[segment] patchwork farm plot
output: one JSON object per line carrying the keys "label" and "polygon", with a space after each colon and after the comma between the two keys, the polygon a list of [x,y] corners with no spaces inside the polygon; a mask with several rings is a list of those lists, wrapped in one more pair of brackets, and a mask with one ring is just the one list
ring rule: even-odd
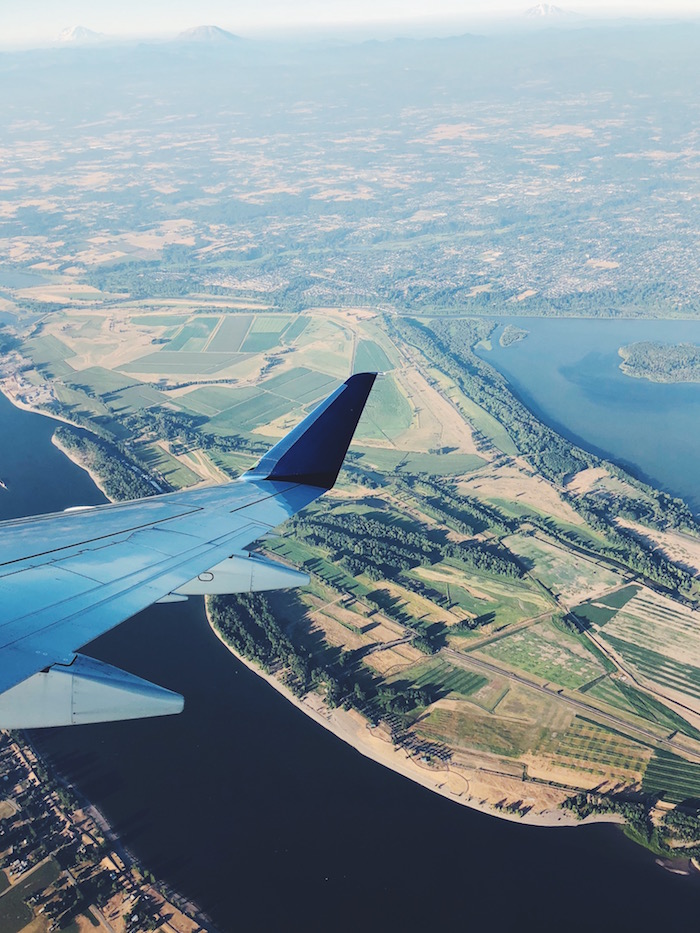
{"label": "patchwork farm plot", "polygon": [[685,802],[697,806],[700,801],[700,764],[687,761],[672,753],[662,750],[656,750],[653,755],[646,769],[641,787],[645,792],[660,796],[666,801],[677,804]]}
{"label": "patchwork farm plot", "polygon": [[477,655],[483,655],[497,659],[508,666],[526,671],[545,682],[552,682],[561,686],[575,689],[595,680],[607,672],[605,667],[588,649],[581,639],[563,632],[549,622],[542,622],[525,629],[516,631],[475,651]]}
{"label": "patchwork farm plot", "polygon": [[653,749],[582,716],[575,716],[568,729],[562,734],[551,732],[537,750],[537,755],[549,760],[554,767],[570,769],[611,782],[621,782],[628,785],[640,783]]}
{"label": "patchwork farm plot", "polygon": [[605,597],[576,607],[575,614],[593,627],[599,641],[613,649],[625,665],[644,680],[692,698],[691,707],[696,708],[700,699],[700,626],[695,611],[646,588],[628,586]]}

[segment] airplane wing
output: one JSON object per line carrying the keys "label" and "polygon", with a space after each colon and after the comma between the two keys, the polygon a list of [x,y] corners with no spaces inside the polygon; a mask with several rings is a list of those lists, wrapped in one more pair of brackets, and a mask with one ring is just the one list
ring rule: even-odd
{"label": "airplane wing", "polygon": [[177,600],[196,594],[231,593],[305,585],[309,577],[285,566],[247,554],[246,547],[333,487],[376,375],[368,372],[350,377],[261,459],[255,468],[236,481],[216,487],[171,493],[129,502],[0,523],[0,728],[14,728],[94,722],[180,712],[183,697],[106,664],[76,653],[79,648],[155,602]]}

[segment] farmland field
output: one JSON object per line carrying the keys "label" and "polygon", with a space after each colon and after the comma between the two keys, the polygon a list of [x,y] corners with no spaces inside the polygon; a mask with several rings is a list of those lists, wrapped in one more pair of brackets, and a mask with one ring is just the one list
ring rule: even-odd
{"label": "farmland field", "polygon": [[358,428],[356,435],[359,440],[363,438],[390,439],[405,431],[410,427],[413,417],[413,412],[410,404],[398,387],[392,376],[385,376],[377,381],[368,401],[363,418]]}
{"label": "farmland field", "polygon": [[220,327],[213,335],[206,347],[206,352],[223,352],[227,353],[238,352],[254,317],[249,314],[232,314],[223,318]]}
{"label": "farmland field", "polygon": [[667,751],[658,750],[654,754],[645,772],[641,788],[647,793],[660,794],[664,800],[674,803],[680,803],[693,800],[697,803],[700,799],[700,765],[685,760]]}
{"label": "farmland field", "polygon": [[360,340],[356,349],[355,362],[355,372],[387,372],[394,368],[391,362],[382,348],[376,342],[369,340]]}
{"label": "farmland field", "polygon": [[517,534],[505,539],[504,543],[517,555],[532,565],[531,573],[553,592],[572,598],[586,596],[604,588],[612,587],[619,579],[616,574],[594,562],[574,554],[570,551],[538,536],[526,536]]}
{"label": "farmland field", "polygon": [[167,375],[179,375],[206,376],[220,371],[242,359],[242,354],[208,352],[206,353],[162,350],[148,354],[120,367],[122,372],[139,373],[153,373]]}
{"label": "farmland field", "polygon": [[482,648],[479,652],[535,675],[545,681],[552,681],[564,687],[577,688],[605,673],[603,666],[588,651],[584,644],[574,636],[566,636],[547,622],[513,633]]}
{"label": "farmland field", "polygon": [[429,687],[441,697],[454,693],[464,696],[469,696],[488,684],[488,679],[478,673],[455,667],[444,661],[436,660],[421,663],[388,679],[388,683],[407,682],[417,688]]}
{"label": "farmland field", "polygon": [[179,332],[167,345],[168,351],[177,351],[200,352],[204,349],[220,319],[216,317],[198,317],[183,326]]}
{"label": "farmland field", "polygon": [[621,656],[625,661],[631,665],[644,677],[662,686],[678,691],[696,699],[700,699],[700,668],[679,662],[650,649],[639,646],[614,637],[605,632],[605,639]]}
{"label": "farmland field", "polygon": [[583,717],[576,716],[567,730],[561,735],[551,733],[538,751],[550,755],[555,761],[557,766],[598,773],[610,779],[631,782],[640,780],[651,753],[651,749],[629,738],[604,727]]}

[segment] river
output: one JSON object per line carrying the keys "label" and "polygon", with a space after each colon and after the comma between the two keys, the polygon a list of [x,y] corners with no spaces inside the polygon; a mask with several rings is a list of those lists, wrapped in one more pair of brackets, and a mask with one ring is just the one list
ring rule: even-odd
{"label": "river", "polygon": [[[510,823],[459,806],[370,761],[307,718],[237,660],[217,640],[208,627],[200,601],[153,607],[92,644],[91,653],[185,694],[188,703],[182,716],[146,721],[35,731],[32,739],[108,818],[129,848],[156,874],[196,901],[226,931],[427,930],[446,923],[450,928],[556,930],[678,929],[695,921],[700,903],[700,883],[657,868],[652,857],[611,825],[549,830]],[[10,489],[0,494],[0,518],[103,501],[87,476],[51,445],[52,421],[17,410],[0,395],[0,474]]]}
{"label": "river", "polygon": [[634,472],[665,490],[685,498],[696,511],[700,511],[700,430],[700,384],[661,384],[627,376],[619,368],[618,348],[636,341],[650,340],[671,344],[685,342],[700,344],[700,321],[554,319],[556,318],[504,318],[502,324],[510,323],[529,331],[527,338],[503,348],[498,342],[501,326],[494,332],[493,349],[479,354],[502,372],[524,402],[545,421],[574,441],[631,467]]}

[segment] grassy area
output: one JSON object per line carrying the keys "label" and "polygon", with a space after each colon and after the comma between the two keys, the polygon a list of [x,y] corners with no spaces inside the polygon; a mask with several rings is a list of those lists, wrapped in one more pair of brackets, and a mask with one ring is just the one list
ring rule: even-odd
{"label": "grassy area", "polygon": [[89,415],[98,416],[109,416],[109,409],[98,399],[90,396],[84,391],[56,383],[54,387],[57,399],[63,404],[71,407],[75,410]]}
{"label": "grassy area", "polygon": [[589,625],[603,626],[616,615],[617,610],[609,607],[597,605],[590,602],[587,602],[575,607],[572,611],[576,618]]}
{"label": "grassy area", "polygon": [[482,648],[478,652],[504,662],[511,666],[528,672],[544,680],[574,689],[591,681],[605,673],[605,669],[592,655],[588,654],[584,645],[574,636],[569,636],[547,622],[512,633]]}
{"label": "grassy area", "polygon": [[115,392],[135,384],[138,380],[99,366],[94,366],[73,373],[71,377],[64,380],[65,384],[78,388],[86,388],[101,396],[108,393]]}
{"label": "grassy area", "polygon": [[471,425],[491,440],[494,445],[504,453],[510,456],[515,456],[519,452],[507,432],[500,423],[483,409],[477,405],[456,387],[448,376],[431,367],[428,371],[438,384],[443,392],[455,405]]}
{"label": "grassy area", "polygon": [[0,930],[4,933],[17,933],[32,920],[33,913],[29,907],[24,903],[24,899],[33,893],[45,889],[59,877],[60,871],[58,864],[51,857],[48,861],[38,866],[22,880],[6,891],[0,898]]}
{"label": "grassy area", "polygon": [[418,734],[429,740],[436,741],[452,746],[486,752],[510,758],[517,758],[538,745],[546,731],[535,723],[502,718],[492,714],[486,713],[469,704],[465,703],[461,709],[448,710],[443,708],[431,709],[426,717],[420,720],[414,729]]}
{"label": "grassy area", "polygon": [[117,391],[104,396],[104,401],[115,414],[129,413],[146,409],[155,406],[162,406],[169,400],[160,392],[147,385],[140,383]]}
{"label": "grassy area", "polygon": [[689,762],[667,751],[657,750],[649,762],[643,778],[642,788],[645,792],[661,796],[664,800],[677,804],[692,800],[696,806],[700,801],[700,765]]}
{"label": "grassy area", "polygon": [[531,573],[549,589],[556,593],[567,595],[585,592],[593,587],[612,587],[619,579],[617,575],[596,563],[574,554],[569,550],[539,536],[517,534],[507,538],[505,542],[510,550],[522,559],[529,568]]}

